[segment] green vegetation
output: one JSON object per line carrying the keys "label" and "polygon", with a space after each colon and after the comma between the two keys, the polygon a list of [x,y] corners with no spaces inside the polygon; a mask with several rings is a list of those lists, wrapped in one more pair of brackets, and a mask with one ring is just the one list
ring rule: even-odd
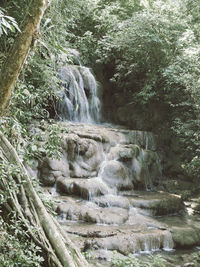
{"label": "green vegetation", "polygon": [[14,32],[16,32],[16,30],[20,31],[20,30],[17,23],[14,18],[10,16],[6,16],[3,11],[3,10],[0,9],[0,37],[4,34],[6,34],[7,35],[9,31]]}
{"label": "green vegetation", "polygon": [[[200,67],[199,58],[199,36],[198,27],[200,18],[197,11],[200,9],[199,2],[187,0],[181,1],[130,1],[103,1],[98,0],[88,5],[89,1],[80,1],[78,6],[72,7],[71,18],[71,25],[67,25],[69,35],[65,37],[71,45],[81,51],[85,63],[93,66],[99,79],[104,83],[104,95],[105,113],[111,114],[109,119],[122,123],[134,128],[153,131],[160,136],[160,141],[168,158],[173,158],[173,165],[177,167],[166,166],[165,175],[175,175],[180,174],[199,183],[200,156],[199,151],[199,82]],[[74,16],[75,10],[80,15]],[[80,8],[84,6],[84,11]],[[63,8],[63,16],[65,11]]]}
{"label": "green vegetation", "polygon": [[[199,108],[200,98],[199,72],[200,68],[199,57],[199,34],[198,27],[200,18],[198,12],[200,6],[198,1],[185,0],[176,2],[169,0],[153,1],[147,0],[143,1],[137,0],[127,1],[117,0],[109,1],[101,0],[61,1],[53,0],[42,22],[40,33],[37,38],[37,44],[28,60],[12,100],[14,104],[12,113],[20,120],[29,121],[32,117],[36,119],[54,117],[56,112],[55,105],[57,96],[55,88],[59,83],[56,77],[56,71],[55,64],[60,53],[67,52],[68,48],[77,48],[82,57],[82,62],[93,68],[98,79],[103,83],[104,91],[103,97],[105,114],[110,114],[107,118],[115,122],[125,124],[133,128],[152,131],[160,136],[160,142],[167,158],[171,159],[172,163],[165,162],[164,174],[174,177],[179,174],[198,183],[199,179],[200,159],[199,140],[200,136],[199,125]],[[16,14],[25,2],[21,0],[18,4],[10,3],[5,6],[20,24],[22,17]],[[8,43],[12,35],[4,37]],[[69,63],[73,60],[69,57]]]}
{"label": "green vegetation", "polygon": [[[200,189],[200,152],[199,145],[200,135],[199,118],[200,96],[200,37],[199,33],[200,13],[200,1],[184,0],[173,1],[169,0],[108,0],[52,0],[47,12],[42,20],[40,30],[36,36],[12,97],[1,121],[0,130],[5,134],[16,149],[23,161],[29,164],[36,158],[49,157],[59,157],[60,133],[64,131],[53,123],[56,113],[57,90],[59,83],[56,64],[61,53],[68,53],[69,48],[75,48],[80,52],[83,64],[93,67],[98,80],[102,82],[104,89],[103,97],[105,114],[110,114],[106,119],[134,128],[152,131],[160,137],[161,149],[165,156],[164,175],[174,178],[178,175],[196,183],[196,190]],[[42,260],[39,255],[40,251],[30,243],[23,243],[22,228],[17,226],[21,232],[11,239],[12,233],[16,231],[1,221],[3,231],[2,234],[2,244],[0,248],[0,265],[15,266],[38,266]],[[29,1],[21,0],[3,1],[0,10],[0,68],[8,54],[28,10]],[[130,258],[122,259],[113,259],[113,266],[141,266],[137,259]],[[17,240],[23,244],[18,253],[13,256],[9,254],[7,260],[4,252],[8,245],[15,252],[18,245]],[[39,120],[41,129],[45,134],[30,132],[30,121],[36,124]],[[188,199],[191,195],[190,188],[182,193],[182,199]],[[27,256],[19,254],[23,251],[27,251]],[[1,193],[1,201],[7,201]],[[68,62],[73,63],[69,53]],[[9,260],[13,261],[15,265],[10,265]],[[10,243],[5,244],[6,237]],[[199,212],[199,205],[195,211]],[[165,263],[161,262],[159,267]]]}
{"label": "green vegetation", "polygon": [[39,267],[45,259],[41,255],[41,248],[34,243],[30,238],[29,234],[25,230],[22,222],[18,220],[16,215],[12,213],[12,218],[9,223],[5,223],[1,216],[0,219],[0,223],[1,229],[0,236],[1,240],[0,247],[0,266],[4,266],[15,267],[19,266],[23,267],[30,266]]}
{"label": "green vegetation", "polygon": [[[7,164],[4,160],[0,165],[0,175],[1,179],[0,184],[2,189],[2,184],[4,184],[4,191],[0,190],[0,210],[1,214],[0,219],[0,238],[1,242],[0,247],[0,266],[5,266],[14,267],[21,266],[25,267],[30,265],[36,267],[42,266],[44,259],[43,254],[41,249],[31,238],[30,232],[27,228],[25,224],[29,222],[24,222],[22,218],[19,217],[17,209],[11,209],[12,201],[15,196],[20,194],[21,187],[25,182],[19,169],[16,165],[11,163]],[[31,227],[31,231],[33,231],[36,237],[39,229]],[[14,179],[18,179],[18,183],[15,183]],[[19,204],[16,199],[16,206]],[[38,182],[34,185],[38,187]],[[50,205],[48,203],[48,208]]]}
{"label": "green vegetation", "polygon": [[199,215],[200,213],[200,198],[199,196],[196,207],[194,209],[194,214],[195,214]]}
{"label": "green vegetation", "polygon": [[130,255],[126,257],[124,256],[114,256],[111,261],[111,267],[149,267],[165,267],[166,265],[166,260],[159,255],[151,255],[148,257],[148,261],[145,261],[138,258],[130,254]]}

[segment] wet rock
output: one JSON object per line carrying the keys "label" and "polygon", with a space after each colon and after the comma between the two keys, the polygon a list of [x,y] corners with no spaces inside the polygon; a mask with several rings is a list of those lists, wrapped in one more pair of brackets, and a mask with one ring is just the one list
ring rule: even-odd
{"label": "wet rock", "polygon": [[48,186],[53,186],[56,180],[59,176],[65,176],[65,177],[69,176],[69,166],[65,153],[63,153],[63,157],[60,159],[52,159],[46,158],[39,166],[40,174],[39,178],[43,185]]}
{"label": "wet rock", "polygon": [[200,245],[200,230],[193,227],[194,228],[188,227],[173,227],[171,230],[173,241],[174,239],[175,247],[178,248],[186,248],[191,247],[196,245]]}
{"label": "wet rock", "polygon": [[35,168],[31,166],[25,165],[27,166],[25,166],[27,171],[30,176],[30,177],[35,178],[37,178],[39,173],[37,168]]}
{"label": "wet rock", "polygon": [[96,223],[103,224],[113,224],[120,225],[124,223],[125,223],[128,218],[128,214],[127,210],[121,208],[115,207],[112,207],[108,208],[100,208],[97,210],[91,210],[87,212],[82,212],[81,217],[81,218],[83,221]]}
{"label": "wet rock", "polygon": [[85,202],[75,202],[69,201],[69,202],[58,205],[57,209],[57,213],[66,219],[71,220],[83,221],[91,223],[108,224],[115,224],[119,225],[124,223],[128,218],[128,211],[124,209],[115,207],[105,208],[99,208],[96,204],[89,202],[83,203]]}
{"label": "wet rock", "polygon": [[126,223],[127,225],[131,225],[135,227],[138,226],[142,227],[142,229],[161,229],[165,230],[168,228],[166,224],[158,222],[157,220],[149,216],[143,214],[136,208],[130,208],[129,213],[129,218]]}
{"label": "wet rock", "polygon": [[70,177],[75,178],[86,178],[93,177],[97,176],[97,172],[92,170],[91,166],[87,164],[87,163],[83,161],[78,161],[80,162],[73,161],[75,162],[70,162]]}
{"label": "wet rock", "polygon": [[[146,252],[161,249],[169,249],[181,247],[185,248],[199,244],[200,236],[198,230],[188,224],[188,222],[181,217],[180,222],[174,221],[170,218],[153,218],[153,215],[164,215],[174,213],[185,210],[181,199],[173,195],[163,193],[143,192],[133,191],[133,182],[136,189],[141,185],[147,188],[157,182],[160,174],[160,162],[157,155],[154,150],[153,139],[146,133],[131,131],[125,129],[109,128],[105,126],[85,125],[70,124],[69,133],[64,137],[63,146],[67,166],[69,166],[68,173],[64,173],[61,165],[58,169],[59,163],[49,161],[40,168],[44,180],[46,179],[52,183],[56,180],[57,190],[65,196],[51,195],[57,200],[55,209],[57,210],[58,216],[65,230],[75,241],[82,250],[93,249],[102,251],[105,250],[109,251],[116,250],[120,253],[127,255],[134,252]],[[191,263],[193,259],[187,258],[183,263]],[[129,195],[125,195],[125,188],[130,189]],[[102,259],[106,258],[102,252]],[[183,265],[179,260],[177,263]],[[172,224],[177,226],[172,228]]]}
{"label": "wet rock", "polygon": [[42,173],[41,177],[40,181],[41,180],[43,185],[46,186],[53,186],[55,184],[56,180],[55,176],[53,174],[49,173],[45,174],[46,173]]}
{"label": "wet rock", "polygon": [[105,195],[111,193],[112,193],[112,189],[111,189],[99,178],[98,177],[89,179],[80,179],[76,178],[72,179],[61,177],[57,179],[57,188],[58,192],[66,194],[68,194],[80,196],[85,199],[90,199],[96,196]]}
{"label": "wet rock", "polygon": [[61,159],[47,159],[47,163],[50,169],[54,171],[59,171],[61,172],[63,176],[68,176],[69,174],[69,168],[67,159],[67,155],[66,157],[65,153]]}
{"label": "wet rock", "polygon": [[91,241],[94,247],[94,245],[99,248],[103,248],[109,250],[115,250],[124,255],[127,255],[131,253],[135,253],[143,251],[145,252],[154,251],[163,248],[165,248],[166,239],[168,238],[168,233],[165,233],[168,231],[164,231],[154,230],[154,231],[135,233],[131,232],[125,233],[119,233],[115,236],[104,238],[94,238],[93,240],[89,240],[90,243]]}
{"label": "wet rock", "polygon": [[120,196],[114,195],[108,194],[110,195],[106,195],[98,197],[93,198],[93,200],[98,206],[103,207],[118,207],[122,208],[129,209],[130,205],[129,200],[127,198]]}
{"label": "wet rock", "polygon": [[68,155],[68,158],[71,160],[73,160],[78,152],[78,147],[79,147],[78,145],[80,141],[79,141],[80,139],[77,134],[68,134],[64,136],[63,144],[63,148],[64,148]]}
{"label": "wet rock", "polygon": [[146,196],[147,197],[138,198],[130,197],[130,202],[133,207],[137,207],[139,208],[151,210],[153,216],[163,215],[177,213],[182,212],[184,209],[184,205],[182,199],[174,195],[166,193],[151,193]]}
{"label": "wet rock", "polygon": [[104,182],[110,186],[111,188],[122,189],[131,189],[133,188],[133,184],[129,177],[126,169],[123,164],[115,160],[110,161],[106,162],[105,162],[99,174]]}
{"label": "wet rock", "polygon": [[75,224],[71,223],[71,225],[67,224],[69,225],[64,224],[64,226],[63,226],[68,233],[72,233],[79,236],[89,238],[97,237],[102,238],[111,236],[115,236],[120,231],[117,229],[121,228],[120,229],[124,227],[124,225],[116,226],[118,225],[103,225],[97,224],[79,223]]}
{"label": "wet rock", "polygon": [[134,183],[138,184],[144,188],[145,189],[153,189],[153,185],[157,183],[162,175],[162,172],[160,163],[158,155],[155,152],[151,151],[147,151],[138,147],[137,154],[136,153],[137,156],[133,158],[131,167],[133,171],[134,179]]}
{"label": "wet rock", "polygon": [[62,176],[64,174],[60,171],[51,171],[51,172],[55,178]]}
{"label": "wet rock", "polygon": [[79,137],[84,138],[90,139],[94,140],[98,142],[103,142],[103,139],[101,135],[94,134],[90,133],[80,133],[79,131],[78,135]]}
{"label": "wet rock", "polygon": [[[118,161],[118,165],[121,164],[118,168],[111,163],[106,163],[104,165],[111,164],[108,168],[111,172],[106,174],[107,178],[105,177],[109,186],[113,186],[114,182],[112,180],[117,179],[116,182],[118,189],[133,188],[133,183],[141,185],[144,188],[152,188],[155,181],[157,183],[161,173],[159,158],[155,152],[155,141],[153,136],[151,133],[138,131],[132,131],[123,129],[103,127],[103,126],[75,125],[72,124],[68,126],[72,133],[65,135],[64,148],[68,156],[70,167],[70,177],[75,178],[86,178],[98,176],[100,166],[105,159],[104,153],[109,152],[108,157],[107,158],[111,161]],[[153,151],[148,150],[153,148]],[[100,170],[100,175],[102,174]]]}
{"label": "wet rock", "polygon": [[140,149],[137,145],[133,145],[129,144],[131,145],[120,145],[113,147],[112,146],[108,155],[108,158],[111,160],[117,160],[124,161],[131,160],[132,158],[137,156]]}
{"label": "wet rock", "polygon": [[70,135],[66,137],[66,142],[65,149],[68,155],[68,157],[70,165],[70,177],[77,178],[85,178],[92,177],[96,176],[99,166],[101,163],[103,159],[103,149],[102,144],[90,139],[83,138],[79,138],[78,135],[70,134]]}

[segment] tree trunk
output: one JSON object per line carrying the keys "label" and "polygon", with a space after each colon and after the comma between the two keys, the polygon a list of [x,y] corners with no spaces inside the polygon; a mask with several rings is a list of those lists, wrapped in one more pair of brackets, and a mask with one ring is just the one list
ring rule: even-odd
{"label": "tree trunk", "polygon": [[[41,200],[34,189],[30,178],[24,166],[21,162],[14,148],[4,136],[0,133],[0,161],[2,165],[11,163],[16,165],[20,170],[21,176],[15,177],[10,177],[15,184],[20,185],[20,194],[17,194],[14,190],[10,190],[11,202],[12,207],[7,204],[7,210],[15,210],[23,222],[28,231],[30,236],[42,249],[49,257],[49,266],[64,267],[89,267],[88,263],[80,252],[69,239],[67,235],[63,233],[61,228],[54,218],[47,211]],[[47,6],[49,0],[32,0],[30,4],[30,8],[21,29],[21,33],[17,36],[11,51],[2,68],[0,76],[0,116],[3,113],[19,75],[21,69],[31,46],[40,23],[40,21]],[[7,180],[0,176],[0,187],[2,191],[9,190],[9,184]],[[33,231],[33,227],[38,229],[37,233]]]}
{"label": "tree trunk", "polygon": [[48,0],[31,0],[30,8],[24,21],[22,26],[21,31],[16,38],[13,46],[2,68],[0,76],[0,115],[1,115],[8,101],[16,83],[19,74],[27,55],[40,24],[41,19],[47,7]]}
{"label": "tree trunk", "polygon": [[[16,210],[28,229],[29,233],[40,246],[49,253],[49,256],[51,264],[50,266],[65,267],[89,267],[88,263],[80,252],[70,240],[67,235],[67,234],[63,232],[60,226],[52,216],[52,215],[48,213],[41,200],[34,189],[30,178],[24,166],[21,162],[18,156],[16,151],[6,138],[0,133],[0,148],[1,153],[0,155],[1,161],[3,160],[5,164],[9,162],[16,165],[19,169],[23,177],[23,184],[19,176],[17,181],[13,179],[12,183],[22,183],[21,190],[19,195],[12,191],[10,193],[13,203],[14,209]],[[9,190],[9,187],[5,188],[8,183],[4,180],[5,181],[1,181],[1,187],[3,186],[2,190]],[[37,227],[39,231],[36,233],[32,233],[31,226]],[[30,222],[27,225],[27,219]],[[20,205],[21,201],[24,205]],[[22,201],[20,199],[20,198],[24,200]]]}

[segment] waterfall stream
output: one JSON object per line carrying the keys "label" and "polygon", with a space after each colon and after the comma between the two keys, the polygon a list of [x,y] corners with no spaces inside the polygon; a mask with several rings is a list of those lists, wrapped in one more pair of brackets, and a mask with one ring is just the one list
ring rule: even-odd
{"label": "waterfall stream", "polygon": [[[161,161],[157,149],[156,140],[152,133],[132,130],[121,127],[90,124],[101,120],[101,103],[97,83],[89,68],[78,65],[63,65],[59,68],[59,76],[61,80],[60,99],[57,104],[58,114],[61,120],[60,124],[68,129],[69,133],[63,134],[62,153],[62,158],[58,160],[46,158],[38,167],[39,178],[52,198],[56,200],[55,209],[58,215],[58,219],[67,233],[82,251],[93,250],[95,257],[102,259],[110,260],[112,256],[108,252],[116,251],[124,256],[130,253],[147,253],[160,250],[170,251],[179,246],[183,246],[177,236],[181,228],[158,220],[156,216],[170,216],[176,214],[184,214],[184,206],[182,201],[179,197],[163,192],[154,192],[162,177]],[[190,243],[194,245],[198,244],[200,239],[200,232],[186,221],[182,226],[190,229],[194,235],[199,236]],[[177,222],[182,222],[183,217],[177,217]]]}
{"label": "waterfall stream", "polygon": [[[173,231],[179,231],[179,228],[175,229],[164,222],[160,222],[156,216],[170,216],[183,211],[184,207],[181,199],[176,196],[162,192],[140,191],[136,190],[138,186],[145,190],[148,183],[148,189],[152,186],[154,188],[161,178],[160,165],[156,151],[156,143],[151,133],[129,130],[121,128],[115,128],[101,125],[83,124],[64,122],[60,122],[62,126],[67,128],[69,132],[63,136],[63,157],[59,160],[55,160],[47,159],[42,167],[40,166],[40,181],[47,186],[53,186],[48,190],[52,198],[56,200],[55,209],[58,215],[58,219],[65,230],[82,251],[86,251],[91,248],[94,253],[100,254],[106,251],[107,260],[110,260],[111,256],[108,252],[117,251],[124,256],[130,253],[148,253],[161,250],[169,251],[174,249],[178,244],[174,242],[173,235]],[[132,162],[137,161],[137,169]],[[182,220],[182,217],[178,217],[177,221]],[[148,141],[148,150],[145,149]],[[148,133],[149,137],[145,137]]]}
{"label": "waterfall stream", "polygon": [[[58,117],[62,120],[67,120],[77,122],[89,123],[100,122],[101,116],[100,117],[101,109],[101,105],[99,97],[99,89],[96,81],[94,76],[89,68],[79,65],[70,65],[65,63],[60,66],[58,72],[61,85],[59,93],[59,100],[57,104]],[[79,61],[76,57],[76,62]]]}

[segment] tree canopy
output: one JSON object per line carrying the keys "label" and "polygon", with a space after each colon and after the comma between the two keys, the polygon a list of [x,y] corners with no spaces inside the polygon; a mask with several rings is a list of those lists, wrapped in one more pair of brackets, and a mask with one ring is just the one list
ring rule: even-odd
{"label": "tree canopy", "polygon": [[[150,130],[164,136],[163,145],[175,140],[178,144],[181,156],[182,166],[189,162],[196,165],[199,157],[198,143],[199,135],[198,123],[199,107],[199,33],[198,29],[199,21],[199,2],[187,0],[182,1],[160,0],[151,1],[145,0],[124,1],[120,0],[107,1],[101,0],[61,1],[53,0],[42,22],[40,33],[36,38],[37,46],[34,50],[33,56],[28,59],[23,79],[13,97],[15,113],[25,120],[32,115],[26,101],[22,103],[21,98],[34,103],[35,117],[45,118],[54,114],[53,102],[56,97],[55,93],[51,88],[50,83],[57,84],[55,70],[52,66],[58,54],[70,48],[77,48],[82,56],[82,62],[93,68],[97,76],[104,84],[104,94],[105,114],[110,113],[109,119],[120,123],[124,123],[134,128]],[[21,0],[19,1],[3,1],[4,15],[7,16],[7,22],[14,23],[7,35],[5,33],[1,39],[1,52],[3,56],[8,52],[15,36],[14,29],[16,25],[15,20],[10,20],[9,16],[13,17],[20,24],[28,6]],[[24,95],[24,88],[28,89],[30,95]],[[2,29],[10,27],[4,22]],[[111,107],[109,101],[112,95]],[[23,111],[19,106],[23,104]],[[111,109],[107,113],[107,107]]]}
{"label": "tree canopy", "polygon": [[[172,161],[178,161],[176,168],[169,166],[164,166],[164,174],[172,177],[178,175],[195,182],[199,187],[200,171],[200,151],[199,147],[200,133],[199,121],[200,95],[200,35],[199,31],[200,15],[200,2],[189,0],[91,0],[52,0],[50,5],[41,22],[39,31],[30,31],[25,20],[25,16],[34,23],[35,16],[29,16],[29,9],[31,2],[24,0],[3,0],[0,9],[0,111],[4,110],[4,115],[1,119],[1,130],[15,147],[17,137],[22,136],[27,142],[26,152],[20,147],[18,152],[25,163],[29,163],[33,157],[42,157],[45,153],[54,154],[58,140],[54,134],[51,143],[46,150],[34,150],[31,142],[37,145],[37,136],[28,136],[27,131],[30,121],[34,120],[47,121],[55,118],[56,112],[55,104],[57,97],[56,89],[59,85],[56,63],[61,52],[68,53],[68,64],[74,64],[68,49],[77,49],[80,53],[82,63],[92,68],[98,80],[102,83],[104,111],[105,120],[124,125],[135,129],[152,131],[159,136],[161,150]],[[23,34],[30,33],[25,50]],[[19,53],[23,54],[19,63],[18,59]],[[22,42],[19,50],[20,37]],[[22,73],[18,75],[22,67]],[[30,48],[30,53],[26,56]]]}

